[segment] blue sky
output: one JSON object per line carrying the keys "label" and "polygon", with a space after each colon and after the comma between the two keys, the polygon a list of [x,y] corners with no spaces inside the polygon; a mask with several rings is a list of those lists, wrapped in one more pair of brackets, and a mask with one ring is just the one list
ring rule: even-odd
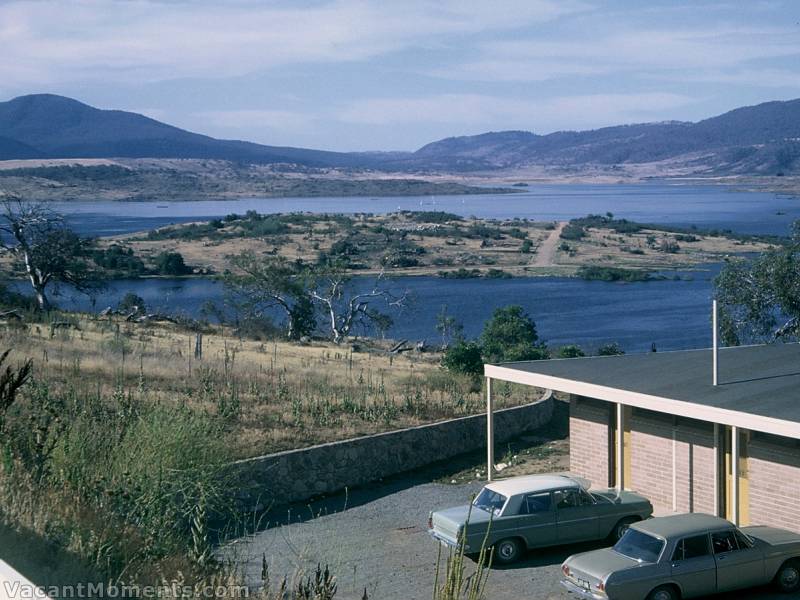
{"label": "blue sky", "polygon": [[800,97],[800,2],[793,0],[706,1],[490,0],[392,1],[343,0],[302,2],[151,0],[7,0],[0,2],[0,100],[38,91],[65,94],[99,107],[130,109],[203,134],[275,144],[343,150],[410,150],[442,137],[521,128],[539,133],[642,121],[697,120],[743,105]]}

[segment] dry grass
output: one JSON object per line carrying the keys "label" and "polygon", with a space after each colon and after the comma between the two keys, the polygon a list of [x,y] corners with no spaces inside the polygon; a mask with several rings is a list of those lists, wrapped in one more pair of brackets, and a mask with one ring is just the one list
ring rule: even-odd
{"label": "dry grass", "polygon": [[[577,268],[586,265],[592,265],[644,270],[660,270],[688,268],[705,263],[720,261],[724,256],[738,253],[760,253],[772,248],[770,244],[752,241],[745,242],[720,236],[694,234],[696,241],[680,241],[681,236],[661,231],[645,229],[637,233],[618,233],[608,229],[587,228],[587,236],[580,240],[561,240],[569,246],[570,250],[562,249],[560,243],[554,258],[555,264]],[[675,252],[663,252],[657,246],[663,241],[677,243],[679,249]],[[655,245],[648,243],[649,239],[655,239]]]}
{"label": "dry grass", "polygon": [[[382,252],[358,256],[358,262],[363,262],[367,268],[353,272],[359,274],[373,274],[383,271],[395,275],[431,275],[460,268],[477,269],[484,273],[490,269],[500,269],[517,276],[572,275],[580,266],[592,265],[654,270],[691,267],[699,264],[718,261],[722,256],[733,253],[765,251],[770,245],[758,242],[742,242],[724,237],[697,235],[696,242],[679,242],[680,249],[672,254],[649,247],[646,239],[652,235],[658,240],[674,240],[676,234],[646,230],[633,234],[619,234],[610,229],[588,229],[585,239],[567,242],[571,251],[560,250],[561,239],[555,238],[555,253],[549,242],[553,242],[553,223],[520,220],[496,221],[481,219],[464,219],[460,225],[499,228],[503,233],[499,240],[465,236],[431,236],[414,230],[422,225],[402,214],[372,216],[358,216],[355,228],[381,226],[407,232],[405,239],[426,250],[418,266],[385,268],[381,264]],[[105,244],[122,241],[142,257],[152,257],[163,251],[179,251],[190,266],[221,272],[230,267],[230,257],[245,251],[251,251],[257,254],[279,254],[291,260],[301,259],[313,263],[321,252],[328,252],[334,242],[344,238],[346,234],[340,223],[320,217],[310,228],[306,225],[292,225],[290,232],[274,236],[184,240],[175,239],[149,240],[135,234],[106,240]],[[530,252],[522,252],[525,241],[530,242]],[[517,234],[521,231],[526,235],[524,239]],[[516,229],[517,235],[509,235]]]}
{"label": "dry grass", "polygon": [[[77,329],[57,329],[52,337],[48,326],[32,325],[0,331],[0,347],[13,347],[16,356],[33,358],[35,379],[47,383],[55,392],[68,390],[75,395],[107,398],[124,403],[128,397],[144,403],[181,406],[224,417],[234,456],[245,457],[477,413],[483,409],[482,391],[472,378],[447,374],[438,365],[438,354],[405,353],[396,357],[377,347],[356,352],[352,347],[319,342],[307,347],[283,342],[259,342],[240,339],[223,329],[203,336],[203,360],[193,358],[194,334],[171,325],[149,326],[106,320],[81,320]],[[537,391],[524,388],[510,388],[497,396],[499,407],[516,405],[536,399]]]}

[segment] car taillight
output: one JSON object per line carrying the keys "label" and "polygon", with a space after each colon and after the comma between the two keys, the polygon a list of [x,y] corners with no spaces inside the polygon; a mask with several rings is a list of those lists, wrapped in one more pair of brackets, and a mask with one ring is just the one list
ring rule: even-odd
{"label": "car taillight", "polygon": [[605,590],[605,586],[603,582],[601,580],[600,582],[596,584],[597,589],[602,592],[606,591]]}
{"label": "car taillight", "polygon": [[570,570],[568,566],[569,565],[563,564],[561,569],[563,574],[567,577],[571,576],[570,575]]}

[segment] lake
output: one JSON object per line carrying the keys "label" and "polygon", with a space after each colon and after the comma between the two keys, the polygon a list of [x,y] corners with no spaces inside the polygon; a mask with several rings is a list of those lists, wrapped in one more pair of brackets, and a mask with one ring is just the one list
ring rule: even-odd
{"label": "lake", "polygon": [[294,212],[331,213],[386,213],[401,210],[441,210],[465,216],[505,219],[562,220],[609,212],[618,217],[641,222],[733,230],[742,233],[788,235],[790,224],[800,217],[800,199],[763,192],[735,192],[724,186],[694,186],[659,183],[642,184],[534,184],[521,193],[456,196],[393,197],[256,198],[224,201],[208,201],[160,203],[116,202],[85,202],[53,203],[53,207],[66,215],[72,227],[84,235],[106,236],[150,229],[176,223],[217,218],[232,213],[244,214],[249,209],[262,213]]}
{"label": "lake", "polygon": [[[386,310],[394,319],[394,324],[387,332],[387,338],[421,340],[434,344],[440,341],[435,328],[437,315],[445,304],[449,314],[463,323],[467,337],[477,336],[494,309],[512,304],[522,305],[535,320],[541,337],[553,347],[576,342],[589,351],[609,342],[617,342],[628,352],[649,350],[653,342],[661,350],[708,347],[710,343],[710,319],[711,279],[720,266],[714,265],[711,269],[680,274],[684,279],[631,283],[611,283],[559,277],[521,278],[502,280],[469,279],[453,280],[425,276],[394,279],[388,286],[397,293],[408,290],[411,300],[410,306],[402,311]],[[55,299],[61,307],[86,311],[101,310],[107,306],[115,306],[126,292],[131,291],[142,297],[150,310],[200,317],[203,304],[208,300],[222,305],[224,298],[223,285],[217,281],[201,279],[164,279],[116,280],[92,302],[86,296],[67,293]],[[373,279],[360,277],[353,280],[353,289],[367,291]]]}
{"label": "lake", "polygon": [[[734,192],[724,186],[691,186],[651,183],[631,185],[532,185],[522,193],[510,195],[366,198],[257,198],[231,201],[154,204],[120,202],[58,204],[74,228],[86,235],[108,235],[133,232],[174,223],[213,218],[253,210],[263,213],[300,211],[348,213],[363,212],[383,213],[399,210],[442,210],[467,216],[561,220],[610,211],[618,217],[643,222],[725,229],[743,233],[787,235],[792,221],[800,218],[800,199],[759,192]],[[464,325],[467,337],[477,336],[495,308],[520,303],[536,321],[541,336],[553,347],[575,342],[590,350],[609,342],[619,342],[627,352],[649,350],[653,342],[662,351],[710,346],[709,318],[713,276],[719,266],[683,275],[682,279],[636,283],[608,283],[558,277],[524,278],[505,280],[451,280],[434,277],[414,277],[393,281],[395,290],[408,289],[415,301],[403,313],[393,313],[394,324],[386,336],[437,343],[436,316],[443,306]],[[205,301],[223,302],[223,286],[217,281],[200,279],[149,279],[112,282],[93,304],[86,297],[67,294],[56,300],[64,307],[91,311],[113,306],[130,290],[143,297],[152,310],[198,316]],[[369,278],[356,278],[352,284],[357,288],[369,287]]]}

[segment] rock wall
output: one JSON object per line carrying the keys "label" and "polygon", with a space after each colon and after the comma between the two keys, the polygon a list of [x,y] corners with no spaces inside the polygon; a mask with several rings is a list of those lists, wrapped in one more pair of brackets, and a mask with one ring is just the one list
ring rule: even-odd
{"label": "rock wall", "polygon": [[[277,505],[303,500],[361,485],[485,447],[486,441],[486,414],[443,421],[436,423],[247,459],[234,464],[242,489],[252,501]],[[549,423],[554,413],[554,399],[550,395],[531,404],[495,411],[495,443],[500,443]]]}

